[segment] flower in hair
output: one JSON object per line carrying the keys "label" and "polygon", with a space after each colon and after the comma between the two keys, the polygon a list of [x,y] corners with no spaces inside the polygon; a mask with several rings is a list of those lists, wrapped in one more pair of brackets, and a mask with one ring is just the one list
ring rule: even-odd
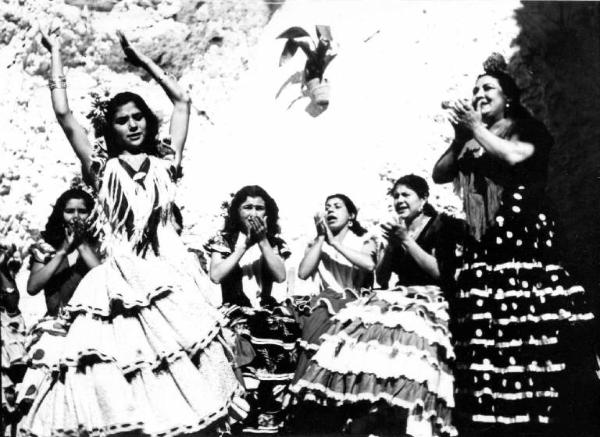
{"label": "flower in hair", "polygon": [[494,52],[484,61],[483,66],[484,72],[490,74],[499,73],[507,73],[507,69],[508,65],[504,57],[500,53]]}
{"label": "flower in hair", "polygon": [[85,116],[91,121],[94,131],[95,138],[98,138],[102,136],[106,125],[106,116],[108,105],[110,101],[110,94],[108,90],[105,90],[101,93],[93,91],[89,93],[92,99],[92,110]]}

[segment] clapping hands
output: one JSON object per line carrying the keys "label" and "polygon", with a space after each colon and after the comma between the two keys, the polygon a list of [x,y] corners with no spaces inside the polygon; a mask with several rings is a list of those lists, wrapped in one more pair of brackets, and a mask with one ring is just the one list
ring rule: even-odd
{"label": "clapping hands", "polygon": [[385,223],[381,224],[383,238],[387,241],[389,247],[396,247],[401,245],[410,238],[407,227],[404,220],[396,218]]}
{"label": "clapping hands", "polygon": [[481,108],[482,100],[479,100],[475,108],[468,99],[462,99],[451,102],[445,103],[445,109],[447,109],[447,115],[448,119],[454,128],[456,138],[463,138],[469,135],[474,130],[477,125],[482,123],[482,117]]}
{"label": "clapping hands", "polygon": [[267,217],[263,218],[254,216],[250,216],[243,221],[243,223],[246,228],[246,232],[245,234],[241,232],[238,237],[237,245],[242,245],[246,248],[248,248],[255,244],[267,239]]}
{"label": "clapping hands", "polygon": [[333,240],[333,234],[327,223],[325,216],[322,212],[317,212],[314,216],[314,221],[318,236],[322,236],[328,244],[331,244]]}

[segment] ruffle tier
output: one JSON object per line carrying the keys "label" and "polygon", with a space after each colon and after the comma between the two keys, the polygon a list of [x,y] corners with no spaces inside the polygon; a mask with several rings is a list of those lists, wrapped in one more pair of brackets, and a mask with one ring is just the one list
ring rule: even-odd
{"label": "ruffle tier", "polygon": [[21,426],[24,435],[45,437],[86,433],[103,436],[132,431],[154,436],[170,436],[204,430],[234,410],[242,390],[232,368],[231,354],[224,345],[220,333],[224,320],[220,312],[207,304],[191,277],[176,275],[164,263],[133,257],[112,258],[92,270],[80,283],[68,307],[64,318],[45,319],[33,328],[30,350],[32,370],[24,377],[22,401],[31,405],[28,414]]}
{"label": "ruffle tier", "polygon": [[349,304],[332,318],[332,325],[326,334],[321,336],[322,342],[303,375],[291,386],[291,391],[307,400],[330,405],[354,404],[365,401],[373,403],[385,400],[389,405],[409,410],[409,423],[416,423],[423,419],[427,420],[429,435],[455,434],[451,419],[453,400],[453,377],[448,365],[449,357],[454,357],[448,330],[447,303],[443,299],[440,289],[434,286],[418,286],[379,291]]}
{"label": "ruffle tier", "polygon": [[10,414],[14,412],[16,407],[16,387],[23,375],[27,361],[27,355],[25,347],[25,325],[24,320],[21,314],[9,314],[4,309],[0,309],[1,368],[1,394],[2,410],[4,414]]}
{"label": "ruffle tier", "polygon": [[567,379],[569,359],[567,334],[593,320],[585,292],[558,263],[555,240],[555,225],[547,212],[530,206],[540,203],[525,198],[525,187],[519,187],[513,191],[506,190],[493,226],[488,229],[481,242],[467,242],[462,254],[462,265],[456,271],[457,290],[453,301],[454,333],[457,362],[457,400],[461,412],[468,421],[490,424],[496,423],[505,425],[522,424],[545,427],[555,419],[561,409],[558,401]]}

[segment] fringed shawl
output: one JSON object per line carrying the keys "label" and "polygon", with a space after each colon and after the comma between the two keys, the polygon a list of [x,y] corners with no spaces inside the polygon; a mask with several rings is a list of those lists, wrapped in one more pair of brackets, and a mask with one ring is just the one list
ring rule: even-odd
{"label": "fringed shawl", "polygon": [[511,167],[492,157],[482,149],[474,138],[466,142],[459,158],[459,172],[454,182],[456,191],[463,200],[466,217],[471,233],[477,240],[481,240],[486,231],[493,223],[501,203],[502,197],[506,188],[524,185],[528,187],[529,201],[536,201],[543,197],[547,174],[548,153],[554,141],[542,123],[532,118],[525,118],[520,120],[504,119],[495,124],[491,129],[494,134],[504,139],[517,135],[520,141],[529,142],[535,146],[535,152],[531,157],[521,163]]}
{"label": "fringed shawl", "polygon": [[149,245],[158,254],[156,235],[157,227],[169,222],[175,195],[175,189],[173,169],[170,161],[151,156],[147,156],[137,173],[117,157],[107,160],[100,177],[96,208],[94,212],[94,224],[97,232],[104,235],[103,247],[109,252],[121,248],[143,256]]}
{"label": "fringed shawl", "polygon": [[[475,139],[470,139],[465,145],[460,158],[463,164],[454,182],[455,190],[463,200],[464,208],[471,234],[479,241],[492,223],[500,206],[503,190],[502,186],[480,172],[476,171],[477,166],[475,161],[485,159],[484,154],[486,153]],[[509,138],[514,126],[514,121],[507,119],[503,119],[494,126],[494,133],[501,138]],[[499,167],[502,164],[498,162]]]}

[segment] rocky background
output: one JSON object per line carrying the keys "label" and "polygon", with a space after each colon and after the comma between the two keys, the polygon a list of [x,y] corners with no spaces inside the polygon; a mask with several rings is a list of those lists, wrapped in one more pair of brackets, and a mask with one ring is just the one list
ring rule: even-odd
{"label": "rocky background", "polygon": [[[70,102],[75,115],[87,127],[92,92],[131,90],[140,93],[166,122],[171,106],[161,89],[136,69],[125,64],[114,33],[118,29],[190,90],[194,104],[178,201],[183,207],[186,241],[196,248],[221,226],[221,203],[244,184],[262,184],[280,204],[282,229],[294,252],[293,267],[312,233],[311,216],[329,193],[341,191],[351,196],[360,208],[359,217],[368,225],[375,225],[389,213],[389,200],[386,195],[389,181],[410,171],[429,177],[433,164],[449,143],[452,132],[440,108],[441,100],[468,95],[484,59],[495,50],[511,58],[511,67],[526,90],[526,105],[549,126],[557,141],[552,157],[549,191],[564,229],[565,264],[598,297],[600,257],[599,218],[600,109],[597,104],[600,91],[600,7],[598,3],[440,2],[349,1],[177,0],[0,0],[0,89],[2,93],[0,125],[0,231],[3,241],[17,243],[24,251],[42,229],[56,197],[67,188],[80,169],[52,113],[46,81],[50,58],[35,36],[37,26],[60,26]],[[315,24],[330,24],[340,53],[326,73],[332,87],[330,108],[315,115],[296,78],[304,63],[300,54],[282,68],[277,65],[283,42],[274,38],[287,28],[298,24],[313,32]],[[439,208],[456,213],[461,206],[449,186],[432,186],[431,202]],[[24,311],[31,320],[43,311],[43,298],[23,296]],[[294,283],[292,269],[289,286],[302,291],[303,285]],[[21,284],[28,273],[22,269]]]}

